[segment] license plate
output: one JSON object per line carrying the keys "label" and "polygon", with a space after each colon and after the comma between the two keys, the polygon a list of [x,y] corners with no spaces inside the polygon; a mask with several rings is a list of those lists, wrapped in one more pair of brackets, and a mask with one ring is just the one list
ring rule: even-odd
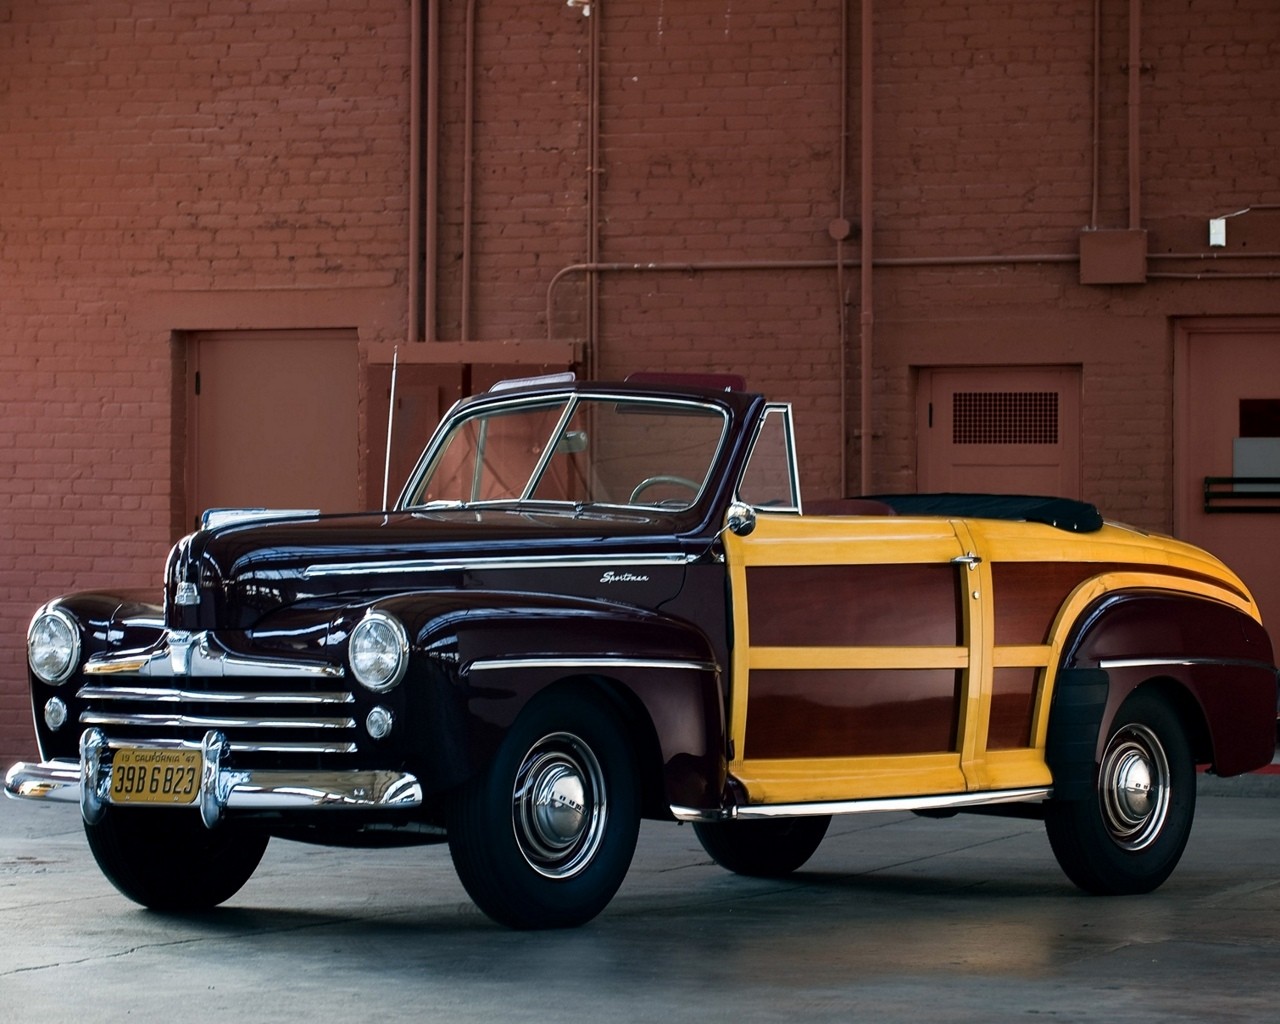
{"label": "license plate", "polygon": [[110,798],[114,804],[135,804],[188,805],[196,802],[203,764],[201,752],[197,750],[124,747],[115,751],[112,763]]}

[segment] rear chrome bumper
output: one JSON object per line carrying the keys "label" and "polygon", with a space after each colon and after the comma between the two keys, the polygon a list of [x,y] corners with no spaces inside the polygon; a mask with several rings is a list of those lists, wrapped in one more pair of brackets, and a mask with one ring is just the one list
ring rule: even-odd
{"label": "rear chrome bumper", "polygon": [[[303,771],[230,769],[220,763],[227,743],[220,733],[211,730],[200,745],[204,764],[196,806],[206,826],[213,829],[227,810],[253,812],[320,810],[365,810],[410,809],[423,804],[422,786],[413,774],[380,770]],[[8,797],[79,803],[86,823],[98,822],[111,799],[110,742],[100,730],[88,729],[81,738],[79,762],[69,759],[17,763],[6,772],[4,789]],[[135,745],[165,749],[179,744],[155,742]]]}

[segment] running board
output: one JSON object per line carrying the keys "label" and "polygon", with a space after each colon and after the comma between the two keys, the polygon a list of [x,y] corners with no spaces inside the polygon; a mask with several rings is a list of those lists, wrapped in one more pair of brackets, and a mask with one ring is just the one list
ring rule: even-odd
{"label": "running board", "polygon": [[880,812],[945,811],[1003,804],[1040,802],[1051,798],[1052,787],[1034,788],[904,797],[762,805],[735,806],[724,808],[702,809],[672,805],[670,809],[676,820],[690,822],[707,822]]}

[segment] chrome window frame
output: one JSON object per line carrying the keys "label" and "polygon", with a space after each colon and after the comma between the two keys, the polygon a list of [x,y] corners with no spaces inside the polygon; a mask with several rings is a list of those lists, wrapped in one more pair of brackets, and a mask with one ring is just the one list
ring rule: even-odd
{"label": "chrome window frame", "polygon": [[[795,437],[793,409],[789,402],[768,402],[756,425],[748,453],[734,487],[734,501],[766,513],[802,514],[803,508]],[[792,504],[784,506],[758,506],[740,496],[743,482],[750,468],[767,421],[772,414],[781,415],[782,420],[789,489],[793,500]]]}
{"label": "chrome window frame", "polygon": [[[441,420],[410,475],[395,505],[395,511],[410,512],[429,510],[434,507],[483,508],[525,503],[573,509],[579,503],[531,498],[555,454],[557,443],[583,403],[620,403],[700,409],[718,415],[721,421],[719,440],[710,456],[697,494],[681,512],[687,512],[697,507],[710,492],[729,440],[731,415],[729,410],[712,401],[690,397],[658,395],[641,395],[625,391],[564,391],[515,396],[508,401],[478,403],[474,412],[463,407],[472,403],[467,398],[455,403]],[[563,402],[564,407],[546,447],[519,497],[459,503],[453,502],[409,504],[409,498],[436,467],[449,437],[464,419],[497,413],[517,412],[523,408],[554,407]],[[589,502],[595,507],[651,511],[658,509],[658,505],[623,502]],[[798,487],[792,464],[793,484]]]}

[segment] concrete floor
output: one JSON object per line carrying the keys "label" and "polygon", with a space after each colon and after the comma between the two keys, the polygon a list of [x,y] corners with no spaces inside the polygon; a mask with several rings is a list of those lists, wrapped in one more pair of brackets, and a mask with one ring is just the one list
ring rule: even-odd
{"label": "concrete floor", "polygon": [[1060,874],[1039,824],[966,816],[937,822],[904,815],[869,815],[840,819],[805,871],[782,883],[738,878],[711,864],[689,828],[646,823],[631,874],[607,912],[584,928],[567,932],[513,933],[491,924],[466,899],[443,847],[361,853],[274,842],[257,874],[231,903],[209,915],[181,919],[147,912],[126,901],[100,876],[84,843],[76,808],[0,800],[0,1022],[209,1021],[264,1022],[310,1020],[494,1022],[851,1021],[1274,1021],[1280,1018],[1280,775],[1207,784],[1187,854],[1170,882],[1150,896],[1106,899],[1079,895]]}

